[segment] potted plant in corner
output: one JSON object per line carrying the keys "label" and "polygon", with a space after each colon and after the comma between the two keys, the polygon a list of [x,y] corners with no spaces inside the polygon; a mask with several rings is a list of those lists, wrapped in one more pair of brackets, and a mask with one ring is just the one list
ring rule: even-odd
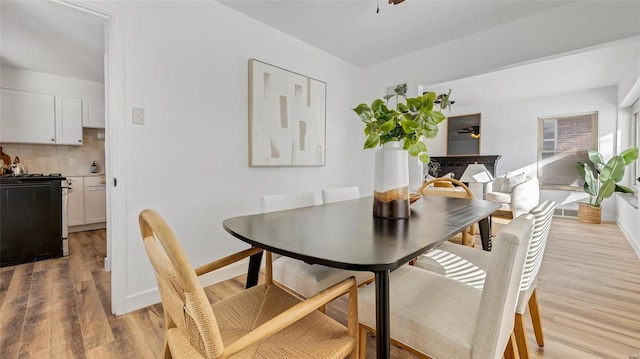
{"label": "potted plant in corner", "polygon": [[[375,153],[375,163],[373,213],[377,217],[398,219],[410,217],[409,200],[408,154],[414,157],[418,157],[423,163],[430,163],[430,158],[422,138],[435,138],[438,132],[438,125],[446,119],[445,115],[434,109],[435,93],[429,92],[414,98],[409,98],[404,95],[406,88],[398,86],[395,91],[395,95],[389,95],[382,99],[375,99],[370,106],[362,103],[353,109],[366,126],[364,130],[366,137],[364,149],[374,148],[379,145],[383,147]],[[449,94],[439,102],[441,110],[449,105]],[[389,98],[396,96],[396,109],[388,108]],[[400,97],[404,98],[405,103],[397,101]]]}
{"label": "potted plant in corner", "polygon": [[583,188],[585,192],[589,194],[589,203],[578,202],[578,221],[585,223],[601,223],[601,203],[603,199],[611,197],[614,192],[631,193],[635,193],[629,188],[618,184],[623,178],[626,166],[635,161],[638,157],[638,147],[632,147],[613,157],[605,164],[603,157],[598,151],[588,150],[588,157],[590,161],[595,169],[595,174],[589,164],[582,162],[577,162],[576,166],[578,174],[585,182]]}

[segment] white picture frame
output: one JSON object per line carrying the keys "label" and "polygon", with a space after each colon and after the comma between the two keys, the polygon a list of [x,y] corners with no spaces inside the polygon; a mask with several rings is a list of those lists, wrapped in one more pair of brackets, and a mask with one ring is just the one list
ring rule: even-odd
{"label": "white picture frame", "polygon": [[289,71],[251,58],[249,65],[249,167],[291,166],[326,166],[326,83],[310,77]]}

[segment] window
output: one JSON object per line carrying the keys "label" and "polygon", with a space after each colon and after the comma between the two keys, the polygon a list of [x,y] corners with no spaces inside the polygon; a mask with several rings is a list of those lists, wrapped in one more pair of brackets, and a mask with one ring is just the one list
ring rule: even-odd
{"label": "window", "polygon": [[538,154],[538,176],[541,186],[554,187],[559,188],[569,186],[582,186],[582,181],[578,176],[576,170],[576,161],[588,162],[587,149],[597,149],[597,112],[582,114],[547,117],[539,117]]}

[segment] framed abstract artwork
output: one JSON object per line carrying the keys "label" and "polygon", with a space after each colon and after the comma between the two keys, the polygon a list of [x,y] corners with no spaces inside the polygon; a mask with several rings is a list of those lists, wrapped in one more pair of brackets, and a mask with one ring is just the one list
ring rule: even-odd
{"label": "framed abstract artwork", "polygon": [[480,147],[481,125],[480,127],[481,114],[477,113],[478,114],[473,114],[457,116],[449,116],[446,121],[447,123],[447,155],[480,155]]}
{"label": "framed abstract artwork", "polygon": [[278,166],[325,166],[326,122],[326,83],[318,80],[253,59],[249,59],[249,167]]}

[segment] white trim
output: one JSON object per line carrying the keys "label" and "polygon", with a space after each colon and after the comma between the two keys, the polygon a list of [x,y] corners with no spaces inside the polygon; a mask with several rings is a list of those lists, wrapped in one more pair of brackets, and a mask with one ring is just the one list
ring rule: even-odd
{"label": "white trim", "polygon": [[81,225],[73,226],[69,227],[68,231],[69,233],[73,233],[92,230],[102,229],[106,228],[106,222],[99,222],[101,223],[96,223]]}
{"label": "white trim", "polygon": [[[248,259],[246,259],[230,265],[223,268],[199,277],[201,284],[205,287],[228,280],[247,273],[248,263]],[[152,305],[161,301],[160,295],[157,286],[155,288],[137,293],[127,297],[126,300],[126,312],[130,312]]]}
{"label": "white trim", "polygon": [[631,246],[635,252],[639,259],[640,259],[640,243],[636,242],[633,238],[632,234],[631,233],[624,224],[620,220],[617,216],[616,218],[616,223]]}
{"label": "white trim", "polygon": [[[106,192],[107,196],[107,261],[111,266],[111,273],[112,313],[117,315],[126,313],[127,293],[127,253],[126,249],[127,237],[126,227],[127,223],[126,212],[126,179],[125,175],[126,161],[125,155],[126,151],[125,141],[126,129],[125,101],[124,42],[124,24],[122,11],[114,9],[106,9],[89,2],[77,0],[50,0],[102,18],[105,22],[105,98],[106,110],[105,129],[107,134],[105,142],[106,170],[108,177]],[[114,178],[118,179],[117,187],[114,188]]]}

